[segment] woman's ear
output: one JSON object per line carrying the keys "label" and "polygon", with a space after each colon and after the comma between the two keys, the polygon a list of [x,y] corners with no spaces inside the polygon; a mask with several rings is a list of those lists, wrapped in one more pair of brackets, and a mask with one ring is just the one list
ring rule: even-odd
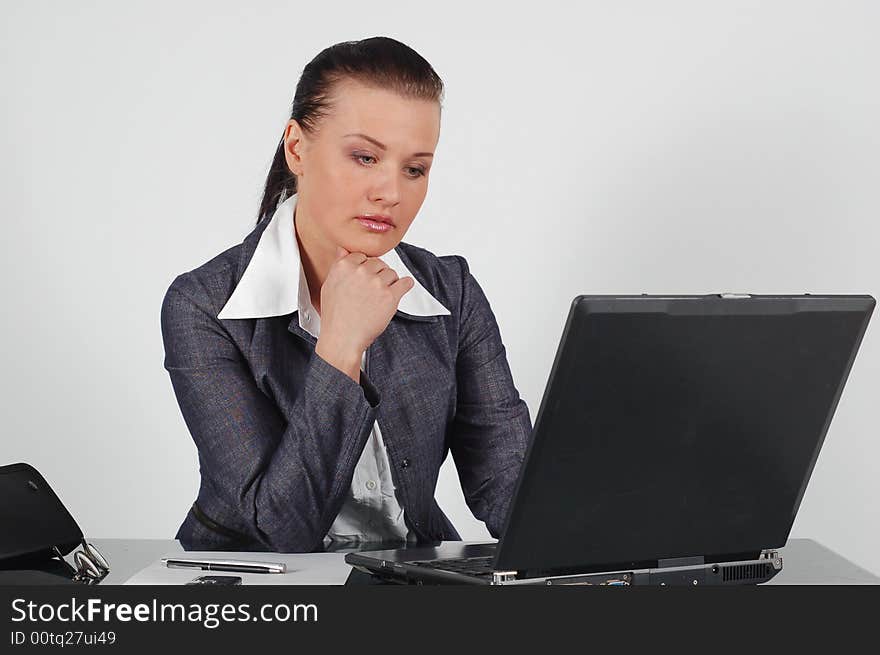
{"label": "woman's ear", "polygon": [[284,149],[286,162],[289,169],[296,176],[301,176],[303,172],[302,153],[303,155],[303,132],[298,122],[294,119],[290,119],[285,129],[284,138],[285,147]]}

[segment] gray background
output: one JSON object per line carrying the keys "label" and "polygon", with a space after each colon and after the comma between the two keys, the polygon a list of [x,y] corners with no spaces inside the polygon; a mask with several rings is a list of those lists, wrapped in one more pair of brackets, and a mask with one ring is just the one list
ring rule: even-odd
{"label": "gray background", "polygon": [[[2,272],[2,463],[29,461],[52,482],[87,534],[97,537],[172,537],[199,484],[196,453],[165,373],[158,311],[170,280],[240,241],[252,228],[262,186],[304,64],[330,43],[382,34],[403,40],[428,59],[447,84],[440,140],[427,199],[406,240],[440,254],[463,253],[487,293],[500,324],[515,381],[535,417],[570,301],[578,293],[718,293],[880,293],[880,264],[877,259],[880,163],[878,4],[869,2],[651,2],[541,3],[541,7],[475,3],[283,3],[59,2],[2,3],[0,75],[3,89],[0,174],[4,221]],[[880,571],[876,409],[880,348],[874,317],[791,533],[819,540],[872,571]],[[487,536],[463,504],[454,468],[448,460],[436,496],[466,539]]]}

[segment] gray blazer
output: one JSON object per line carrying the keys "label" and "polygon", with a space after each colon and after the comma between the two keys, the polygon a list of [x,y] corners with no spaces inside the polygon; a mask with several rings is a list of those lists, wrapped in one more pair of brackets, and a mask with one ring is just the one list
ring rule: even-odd
{"label": "gray blazer", "polygon": [[433,497],[440,467],[451,449],[469,508],[495,538],[500,534],[531,431],[530,412],[514,386],[497,323],[486,297],[461,256],[439,256],[402,242],[394,249],[416,279],[452,313],[444,316],[412,316],[399,311],[369,348],[359,384],[315,354],[315,338],[300,327],[296,313],[280,317],[223,320],[217,318],[241,278],[268,223],[268,216],[239,244],[173,281],[162,302],[161,323],[167,369],[184,419],[198,450],[201,478],[198,496],[175,536],[186,549],[303,552],[322,549],[324,537],[340,509],[375,420],[379,423],[407,524],[420,541],[461,539]]}

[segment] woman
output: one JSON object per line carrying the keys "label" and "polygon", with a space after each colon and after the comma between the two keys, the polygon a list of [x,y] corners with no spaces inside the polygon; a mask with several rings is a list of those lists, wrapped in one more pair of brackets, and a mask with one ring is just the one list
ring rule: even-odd
{"label": "woman", "polygon": [[161,316],[167,368],[184,418],[198,449],[202,483],[196,500],[176,535],[186,549],[310,551],[352,542],[456,540],[461,538],[433,499],[439,468],[451,449],[469,507],[495,537],[500,533],[531,429],[528,410],[514,386],[497,324],[484,294],[461,256],[439,256],[401,241],[423,203],[439,130],[443,86],[432,67],[412,49],[395,40],[378,37],[331,46],[306,66],[298,83],[290,117],[270,169],[256,227],[241,243],[173,281],[165,297]]}

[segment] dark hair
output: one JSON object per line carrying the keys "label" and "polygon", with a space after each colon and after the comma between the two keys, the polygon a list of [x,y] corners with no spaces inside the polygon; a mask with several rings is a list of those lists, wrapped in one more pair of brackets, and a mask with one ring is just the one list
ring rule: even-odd
{"label": "dark hair", "polygon": [[[330,109],[330,98],[335,84],[343,79],[350,79],[396,92],[405,97],[443,102],[443,83],[429,63],[412,48],[396,40],[386,37],[373,37],[363,40],[338,43],[325,49],[305,66],[296,88],[290,118],[296,119],[304,131],[314,134],[317,123]],[[258,224],[265,216],[273,214],[279,203],[297,192],[297,179],[286,164],[283,134],[269,170],[257,219]]]}

